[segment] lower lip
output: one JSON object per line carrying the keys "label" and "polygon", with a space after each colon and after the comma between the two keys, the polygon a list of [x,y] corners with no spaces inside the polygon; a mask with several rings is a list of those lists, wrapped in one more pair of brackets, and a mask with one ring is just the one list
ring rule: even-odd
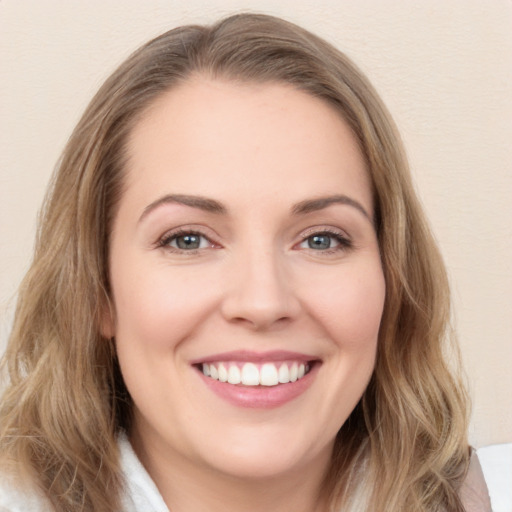
{"label": "lower lip", "polygon": [[315,363],[307,374],[300,379],[294,382],[272,386],[251,386],[235,385],[219,381],[206,376],[200,372],[198,372],[203,381],[208,387],[212,391],[221,398],[238,407],[251,408],[271,409],[279,407],[293,400],[303,394],[309,387],[313,381],[320,365],[319,363]]}

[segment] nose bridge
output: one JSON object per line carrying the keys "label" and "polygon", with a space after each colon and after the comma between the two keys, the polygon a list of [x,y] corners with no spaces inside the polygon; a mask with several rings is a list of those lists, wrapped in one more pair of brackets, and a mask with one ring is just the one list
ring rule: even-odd
{"label": "nose bridge", "polygon": [[255,247],[252,245],[236,255],[236,259],[233,263],[231,284],[228,294],[225,298],[224,312],[229,321],[245,321],[254,328],[265,328],[278,321],[289,320],[296,314],[298,303],[293,291],[293,287],[286,264],[286,256],[272,248],[270,243],[264,246]]}

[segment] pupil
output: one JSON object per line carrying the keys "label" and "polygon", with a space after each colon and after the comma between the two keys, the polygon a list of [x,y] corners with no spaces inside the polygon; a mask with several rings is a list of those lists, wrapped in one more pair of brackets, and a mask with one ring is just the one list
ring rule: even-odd
{"label": "pupil", "polygon": [[330,237],[327,235],[315,235],[308,238],[308,244],[310,248],[319,250],[320,249],[326,249],[330,248]]}
{"label": "pupil", "polygon": [[200,242],[200,237],[196,235],[185,235],[178,237],[176,240],[177,246],[181,249],[195,249],[199,248]]}

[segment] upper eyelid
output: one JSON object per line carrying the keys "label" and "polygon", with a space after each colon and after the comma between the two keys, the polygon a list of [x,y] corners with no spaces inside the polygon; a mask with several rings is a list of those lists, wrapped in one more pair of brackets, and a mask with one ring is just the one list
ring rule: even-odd
{"label": "upper eyelid", "polygon": [[345,230],[340,228],[325,225],[325,226],[319,225],[321,226],[316,226],[302,230],[298,236],[302,240],[316,234],[328,234],[341,237],[347,240],[351,240],[352,238],[349,233]]}
{"label": "upper eyelid", "polygon": [[189,234],[189,233],[203,236],[207,238],[213,238],[218,237],[214,230],[205,226],[198,224],[192,224],[188,225],[182,225],[172,228],[168,229],[159,237],[160,239],[172,236],[176,236],[182,234]]}

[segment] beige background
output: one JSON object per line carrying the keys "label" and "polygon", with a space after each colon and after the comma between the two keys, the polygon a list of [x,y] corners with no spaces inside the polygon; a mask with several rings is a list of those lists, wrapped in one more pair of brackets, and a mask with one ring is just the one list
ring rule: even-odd
{"label": "beige background", "polygon": [[403,134],[417,186],[448,265],[454,292],[455,317],[474,403],[471,439],[475,446],[512,441],[512,1],[508,0],[248,0],[115,0],[0,0],[0,312],[2,316],[0,350],[5,344],[17,286],[30,261],[36,217],[50,173],[67,138],[88,100],[111,70],[142,42],[178,24],[209,21],[241,9],[283,15],[328,39],[354,59],[369,76],[389,106]]}

